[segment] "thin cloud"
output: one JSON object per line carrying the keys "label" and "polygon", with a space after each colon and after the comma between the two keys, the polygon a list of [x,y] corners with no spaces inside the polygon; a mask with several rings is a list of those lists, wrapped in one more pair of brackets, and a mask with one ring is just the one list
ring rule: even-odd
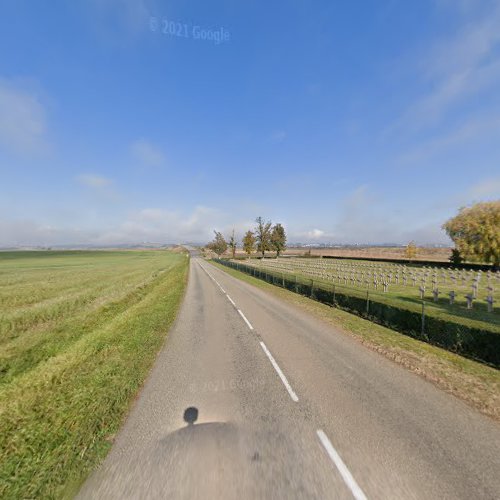
{"label": "thin cloud", "polygon": [[330,242],[334,240],[334,235],[324,230],[316,228],[305,231],[291,231],[287,239],[291,242],[314,243],[323,243]]}
{"label": "thin cloud", "polygon": [[48,148],[46,111],[37,94],[23,88],[18,84],[11,80],[0,78],[0,143],[6,148],[15,153],[29,154],[45,152]]}
{"label": "thin cloud", "polygon": [[386,131],[394,133],[401,128],[416,131],[431,125],[436,125],[452,111],[480,92],[495,91],[500,81],[500,54],[498,49],[500,44],[500,5],[492,9],[483,9],[482,17],[471,20],[471,15],[466,16],[462,26],[455,35],[439,41],[430,48],[426,56],[415,67],[422,84],[432,90],[422,95],[411,104],[396,123]]}
{"label": "thin cloud", "polygon": [[105,177],[97,175],[89,174],[82,174],[77,177],[77,180],[80,184],[90,188],[97,189],[102,189],[108,187],[112,185],[112,181]]}
{"label": "thin cloud", "polygon": [[150,142],[144,139],[138,139],[131,144],[131,151],[136,160],[143,166],[148,167],[157,167],[161,166],[165,164],[165,157],[161,149],[154,145]]}
{"label": "thin cloud", "polygon": [[492,178],[480,182],[476,184],[471,187],[469,192],[469,196],[474,199],[495,198],[500,198],[500,178]]}
{"label": "thin cloud", "polygon": [[467,120],[468,121],[457,127],[452,131],[430,140],[422,142],[421,144],[411,149],[398,157],[398,163],[407,164],[411,164],[421,162],[429,159],[437,154],[461,147],[477,140],[478,139],[483,140],[495,138],[499,138],[500,134],[500,118],[497,116],[485,116]]}

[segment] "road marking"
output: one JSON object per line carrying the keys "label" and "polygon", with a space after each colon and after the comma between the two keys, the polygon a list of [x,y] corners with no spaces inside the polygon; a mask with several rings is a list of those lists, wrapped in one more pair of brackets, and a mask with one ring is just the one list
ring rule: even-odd
{"label": "road marking", "polygon": [[224,294],[226,294],[226,291],[225,291],[217,280],[200,264],[199,264],[200,266],[204,271],[217,285]]}
{"label": "road marking", "polygon": [[264,342],[260,341],[260,344],[280,378],[287,390],[291,398],[294,402],[298,402],[298,397],[293,390],[285,376],[278,365],[270,352],[267,348]]}
{"label": "road marking", "polygon": [[236,305],[232,299],[227,293],[226,296],[233,306],[236,307]]}
{"label": "road marking", "polygon": [[253,331],[253,326],[251,324],[240,309],[237,309],[238,312],[245,322],[251,331],[252,329]]}
{"label": "road marking", "polygon": [[323,446],[340,473],[344,481],[350,490],[356,500],[367,500],[366,496],[359,486],[335,449],[326,435],[323,430],[319,429],[316,432]]}

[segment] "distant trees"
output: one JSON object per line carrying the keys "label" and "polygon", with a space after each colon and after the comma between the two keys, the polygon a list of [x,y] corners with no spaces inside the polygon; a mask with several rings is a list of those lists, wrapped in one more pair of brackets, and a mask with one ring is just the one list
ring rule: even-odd
{"label": "distant trees", "polygon": [[[253,231],[248,229],[242,240],[243,249],[249,257],[255,249],[264,257],[266,251],[275,250],[278,258],[286,249],[286,241],[287,241],[285,229],[281,223],[277,223],[273,226],[271,221],[265,221],[262,217],[258,217],[255,221],[256,225]],[[229,247],[233,260],[235,257],[237,245],[234,228],[227,242],[221,232],[214,231],[215,235],[214,239],[206,245],[206,248],[214,252],[220,257]]]}
{"label": "distant trees", "polygon": [[449,236],[454,242],[457,249],[463,257],[473,260],[481,260],[487,262],[492,262],[497,269],[500,265],[500,200],[489,202],[485,202],[477,203],[470,207],[461,208],[456,216],[450,219],[442,226]]}
{"label": "distant trees", "polygon": [[256,241],[254,233],[250,230],[248,230],[245,234],[242,241],[243,247],[243,249],[248,256],[249,258],[251,254],[255,249],[255,245]]}
{"label": "distant trees", "polygon": [[271,241],[271,229],[272,223],[269,221],[265,222],[262,217],[258,216],[256,220],[255,234],[257,246],[257,250],[262,254],[262,257],[264,257],[266,251],[272,250]]}
{"label": "distant trees", "polygon": [[286,235],[284,227],[279,223],[278,223],[273,226],[271,233],[271,245],[276,252],[277,258],[286,248]]}
{"label": "distant trees", "polygon": [[415,241],[410,241],[406,247],[405,251],[405,255],[407,259],[411,261],[412,260],[416,258],[417,254],[417,247]]}
{"label": "distant trees", "polygon": [[219,258],[226,251],[228,247],[227,243],[222,233],[214,230],[215,236],[213,240],[207,245],[207,249],[208,248],[217,254]]}
{"label": "distant trees", "polygon": [[237,246],[235,238],[234,229],[233,230],[231,236],[230,236],[228,245],[231,251],[232,257],[234,259]]}

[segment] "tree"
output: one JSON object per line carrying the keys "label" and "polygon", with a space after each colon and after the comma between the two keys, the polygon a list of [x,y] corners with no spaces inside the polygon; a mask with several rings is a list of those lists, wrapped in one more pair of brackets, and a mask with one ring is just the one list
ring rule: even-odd
{"label": "tree", "polygon": [[265,223],[261,216],[256,219],[255,235],[257,246],[257,250],[262,253],[262,257],[264,257],[266,251],[272,250],[271,243],[271,227],[272,223],[269,221]]}
{"label": "tree", "polygon": [[280,223],[276,223],[272,229],[271,236],[271,245],[276,252],[278,257],[286,248],[286,235],[284,227]]}
{"label": "tree", "polygon": [[416,258],[417,252],[417,247],[415,242],[414,241],[410,241],[406,247],[405,252],[407,259],[411,261],[415,258]]}
{"label": "tree", "polygon": [[207,245],[207,249],[208,248],[217,254],[219,258],[227,249],[227,243],[225,240],[223,235],[219,232],[214,230],[215,235],[214,240]]}
{"label": "tree", "polygon": [[450,219],[442,226],[448,235],[454,241],[455,246],[463,257],[472,260],[479,260],[487,262],[492,262],[497,269],[500,265],[500,200],[489,202],[485,202],[477,203],[473,206],[461,208],[456,216]]}
{"label": "tree", "polygon": [[248,257],[250,257],[251,253],[254,251],[255,247],[255,243],[256,241],[254,233],[250,230],[248,231],[247,231],[242,241],[244,251],[247,253]]}
{"label": "tree", "polygon": [[461,264],[463,261],[463,259],[458,249],[454,248],[453,250],[452,248],[451,254],[449,258],[450,263],[457,265]]}
{"label": "tree", "polygon": [[234,259],[237,246],[234,234],[234,228],[230,237],[228,245],[231,250],[232,258]]}

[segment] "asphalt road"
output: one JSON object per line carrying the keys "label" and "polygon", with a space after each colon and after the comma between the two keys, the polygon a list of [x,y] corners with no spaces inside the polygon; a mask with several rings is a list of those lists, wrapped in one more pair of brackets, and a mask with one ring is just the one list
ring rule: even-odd
{"label": "asphalt road", "polygon": [[192,258],[188,290],[178,318],[139,397],[103,466],[83,485],[79,498],[111,499],[142,498],[222,499],[267,498],[389,498],[489,499],[500,498],[500,426],[449,395],[327,325],[259,289],[238,280],[198,258]]}

